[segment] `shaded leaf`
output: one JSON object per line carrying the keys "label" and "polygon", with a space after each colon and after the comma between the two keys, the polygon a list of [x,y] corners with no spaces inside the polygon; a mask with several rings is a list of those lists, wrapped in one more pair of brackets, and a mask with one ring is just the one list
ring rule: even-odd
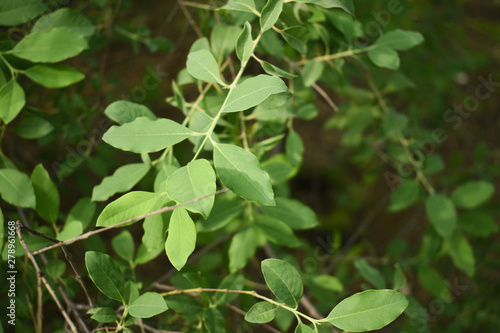
{"label": "shaded leaf", "polygon": [[92,201],[105,201],[114,194],[128,191],[144,177],[150,169],[150,165],[142,163],[135,163],[122,166],[115,171],[112,175],[104,178],[101,183],[93,188],[92,195]]}
{"label": "shaded leaf", "polygon": [[298,304],[302,297],[303,287],[302,279],[298,271],[290,264],[282,260],[276,259],[267,259],[261,262],[262,271],[267,285],[276,297],[289,306],[295,308]]}
{"label": "shaded leaf", "polygon": [[32,172],[31,179],[35,193],[36,199],[36,210],[42,218],[54,224],[57,222],[59,211],[60,199],[57,187],[50,177],[48,173],[45,169],[42,164],[38,164]]}
{"label": "shaded leaf", "polygon": [[452,201],[444,195],[438,194],[434,194],[427,198],[425,205],[427,214],[432,224],[436,230],[439,235],[445,238],[449,238],[455,229],[457,217],[455,208]]}
{"label": "shaded leaf", "polygon": [[157,118],[150,109],[143,105],[127,101],[121,100],[123,101],[117,101],[112,103],[105,109],[104,113],[111,119],[121,125],[132,122],[137,118],[142,117],[146,117],[152,120],[156,120]]}
{"label": "shaded leaf", "polygon": [[85,254],[85,263],[90,277],[99,290],[108,297],[120,301],[124,301],[123,294],[125,283],[122,273],[116,263],[107,254],[93,251],[87,251]]}
{"label": "shaded leaf", "polygon": [[495,190],[494,186],[490,182],[484,181],[472,181],[465,184],[461,185],[452,193],[451,198],[456,206],[460,208],[464,208],[469,209],[474,208],[478,206],[489,199],[493,194]]}
{"label": "shaded leaf", "polygon": [[84,79],[85,75],[71,66],[61,65],[37,65],[32,67],[22,72],[32,80],[37,83],[45,87],[50,88],[60,88],[68,86],[78,82]]}
{"label": "shaded leaf", "polygon": [[376,65],[380,67],[384,67],[389,69],[396,70],[399,68],[400,62],[399,56],[395,50],[387,46],[376,46],[368,51],[368,55],[371,61]]}
{"label": "shaded leaf", "polygon": [[245,320],[252,323],[266,323],[274,319],[277,306],[273,304],[264,301],[256,303],[252,306],[245,316]]}
{"label": "shaded leaf", "polygon": [[5,201],[19,207],[34,208],[36,207],[36,197],[34,188],[27,175],[15,169],[0,169],[0,194]]}

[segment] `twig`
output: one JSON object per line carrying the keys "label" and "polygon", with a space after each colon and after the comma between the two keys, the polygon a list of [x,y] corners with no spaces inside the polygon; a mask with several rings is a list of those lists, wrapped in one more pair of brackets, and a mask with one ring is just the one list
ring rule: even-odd
{"label": "twig", "polygon": [[186,7],[182,0],[178,0],[178,2],[180,6],[183,13],[191,26],[196,33],[199,38],[203,37],[203,35],[201,31],[197,25],[189,11]]}
{"label": "twig", "polygon": [[82,240],[99,233],[112,229],[126,225],[126,224],[138,221],[147,217],[159,214],[166,212],[171,211],[179,207],[202,200],[211,196],[217,195],[229,191],[228,189],[223,189],[213,193],[179,204],[162,208],[158,210],[135,217],[101,229],[94,230],[73,238],[68,240],[59,242],[55,244],[41,249],[33,252],[33,256],[40,254],[52,249],[66,245],[73,242]]}
{"label": "twig", "polygon": [[16,229],[16,232],[18,236],[20,243],[25,251],[27,256],[32,263],[37,273],[37,275],[43,283],[51,296],[54,300],[57,306],[65,319],[66,322],[70,328],[72,333],[78,333],[77,329],[75,325],[67,313],[62,306],[57,297],[54,291],[50,285],[45,278],[38,265],[32,253],[27,246],[22,236],[21,229],[21,223],[17,220],[15,225]]}

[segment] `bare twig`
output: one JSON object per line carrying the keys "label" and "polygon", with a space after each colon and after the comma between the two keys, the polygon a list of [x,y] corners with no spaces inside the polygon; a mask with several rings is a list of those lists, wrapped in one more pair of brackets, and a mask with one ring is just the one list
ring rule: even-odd
{"label": "bare twig", "polygon": [[178,0],[178,2],[183,13],[191,26],[196,33],[199,38],[203,37],[203,35],[201,31],[196,23],[193,18],[189,11],[182,0]]}

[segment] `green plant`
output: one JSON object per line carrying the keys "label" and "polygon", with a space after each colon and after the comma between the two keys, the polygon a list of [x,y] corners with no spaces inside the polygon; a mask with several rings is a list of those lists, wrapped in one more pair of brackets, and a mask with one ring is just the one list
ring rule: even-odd
{"label": "green plant", "polygon": [[[396,28],[375,36],[356,18],[352,1],[329,0],[230,0],[223,4],[179,2],[188,20],[192,19],[186,6],[195,6],[202,23],[192,25],[201,36],[190,47],[185,66],[172,83],[172,94],[167,100],[183,117],[160,117],[143,104],[100,95],[106,81],[96,75],[93,85],[100,97],[112,102],[103,111],[108,120],[99,119],[87,105],[84,81],[71,94],[71,104],[65,92],[56,91],[53,98],[66,115],[54,116],[26,104],[25,90],[17,83],[25,77],[46,88],[59,89],[83,81],[85,74],[61,62],[80,54],[84,63],[114,38],[126,38],[137,52],[141,42],[152,51],[169,51],[171,43],[143,29],[133,30],[117,23],[121,0],[110,18],[105,12],[114,8],[111,2],[93,0],[88,17],[73,9],[62,8],[43,15],[47,8],[42,1],[27,0],[22,3],[7,0],[0,7],[0,25],[14,27],[5,33],[6,40],[16,31],[24,34],[20,42],[5,42],[0,50],[0,113],[3,137],[14,122],[13,132],[24,139],[37,139],[42,147],[64,131],[67,143],[79,143],[71,135],[80,128],[63,125],[75,116],[85,119],[87,129],[100,120],[103,144],[91,155],[100,138],[89,138],[90,146],[77,152],[81,158],[49,170],[39,163],[29,177],[2,152],[0,167],[0,193],[4,201],[17,208],[21,222],[7,224],[12,241],[5,245],[2,258],[22,267],[28,297],[17,297],[18,316],[31,318],[37,332],[42,332],[43,284],[65,320],[51,322],[54,331],[65,326],[73,332],[95,329],[129,332],[139,329],[218,332],[246,326],[237,319],[228,322],[224,314],[230,310],[243,315],[248,323],[264,324],[274,320],[281,331],[310,332],[344,331],[361,332],[384,328],[403,313],[407,314],[393,326],[420,333],[430,319],[407,287],[407,277],[413,275],[436,298],[450,304],[458,294],[442,275],[456,267],[472,279],[477,263],[468,237],[486,237],[499,230],[487,205],[495,190],[490,179],[443,181],[437,187],[431,176],[445,168],[435,148],[448,137],[440,126],[429,132],[392,105],[392,94],[415,86],[400,71],[400,53],[424,42],[421,33]],[[393,213],[412,207],[423,207],[430,222],[424,229],[421,246],[405,257],[405,244],[394,240],[380,261],[361,254],[374,252],[369,245],[341,249],[333,242],[323,248],[329,260],[319,257],[320,248],[302,236],[305,231],[322,225],[312,209],[290,196],[290,182],[301,172],[305,148],[296,123],[318,117],[317,96],[321,97],[332,112],[324,127],[343,131],[343,150],[353,155],[353,163],[384,177],[393,191],[387,209]],[[84,163],[102,179],[65,212],[60,209],[60,188],[52,179],[62,179],[82,170]],[[66,246],[83,240],[85,266],[89,279],[84,278]],[[366,282],[359,293],[345,292],[353,271]],[[119,168],[110,156],[116,148],[135,156]],[[74,306],[76,294],[86,297],[85,315]],[[165,273],[152,279],[141,270],[148,266]],[[108,242],[97,235],[126,227]],[[135,223],[141,220],[143,234],[138,250]],[[378,158],[398,171],[383,170],[376,162]],[[400,14],[399,6],[389,5],[387,13]],[[105,247],[110,244],[118,258],[112,259]],[[22,332],[31,330],[29,323],[15,327]],[[111,18],[107,31],[95,29]],[[86,287],[90,279],[102,294]],[[331,233],[338,239],[341,235],[335,224]],[[262,276],[247,268],[251,265],[262,270]],[[68,263],[76,278],[65,275]],[[313,261],[312,270],[298,262]],[[346,202],[346,209],[356,209],[355,202]],[[45,266],[40,268],[35,258],[42,258]],[[67,261],[58,259],[60,247]],[[434,268],[445,261],[445,269]],[[373,184],[368,178],[362,186]],[[30,85],[26,89],[41,92]],[[39,218],[46,222],[31,223]]]}

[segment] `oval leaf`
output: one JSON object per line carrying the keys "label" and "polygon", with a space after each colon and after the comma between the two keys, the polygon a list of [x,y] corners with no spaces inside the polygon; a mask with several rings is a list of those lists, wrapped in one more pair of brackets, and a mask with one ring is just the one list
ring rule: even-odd
{"label": "oval leaf", "polygon": [[59,211],[60,199],[59,193],[57,187],[50,177],[48,173],[45,169],[42,164],[38,164],[32,172],[31,179],[35,192],[36,200],[36,210],[42,218],[54,224],[57,222],[58,215]]}
{"label": "oval leaf", "polygon": [[451,198],[457,207],[469,209],[474,208],[478,206],[489,199],[493,194],[495,190],[493,185],[489,182],[483,181],[477,181],[473,182],[469,182],[465,184],[459,186],[452,194]]}
{"label": "oval leaf", "polygon": [[106,254],[99,252],[89,251],[85,253],[85,263],[91,279],[100,291],[110,298],[120,301],[124,301],[123,294],[125,283],[123,276],[117,264]]}
{"label": "oval leaf", "polygon": [[265,215],[275,218],[284,222],[293,229],[309,229],[318,226],[319,222],[315,213],[312,209],[297,200],[288,198],[275,198],[276,206],[270,207],[261,207],[261,208]]}
{"label": "oval leaf", "polygon": [[302,279],[298,271],[290,264],[282,260],[276,259],[267,259],[261,262],[261,268],[267,285],[277,298],[289,306],[295,308],[298,304],[302,297],[303,291],[303,286]]}
{"label": "oval leaf", "polygon": [[105,201],[114,194],[128,191],[142,179],[146,175],[150,168],[150,165],[143,163],[138,163],[121,166],[111,176],[105,177],[101,183],[93,188],[92,197],[92,201]]}
{"label": "oval leaf", "polygon": [[252,323],[266,323],[274,319],[277,307],[275,304],[268,303],[268,302],[263,301],[257,303],[252,306],[245,316],[245,320]]}
{"label": "oval leaf", "polygon": [[167,304],[164,299],[160,294],[153,292],[147,292],[139,297],[130,305],[129,310],[129,314],[134,317],[139,318],[149,318],[156,315],[168,310]]}
{"label": "oval leaf", "polygon": [[11,80],[0,88],[0,118],[7,124],[11,122],[19,113],[22,109],[26,103],[24,90],[21,87],[15,80]]}
{"label": "oval leaf", "polygon": [[385,46],[397,50],[407,50],[423,42],[424,40],[423,36],[420,33],[412,31],[407,31],[399,29],[394,30],[389,32],[380,37],[376,43],[377,46]]}
{"label": "oval leaf", "polygon": [[134,259],[135,247],[133,238],[131,234],[128,230],[124,230],[118,235],[113,238],[111,242],[113,248],[118,255],[123,259],[129,262],[133,262]]}
{"label": "oval leaf", "polygon": [[165,246],[166,252],[169,259],[174,267],[179,271],[185,265],[190,254],[194,251],[196,243],[196,237],[197,235],[194,223],[184,207],[179,207],[174,210],[170,220],[169,229]]}
{"label": "oval leaf", "polygon": [[36,207],[36,198],[34,188],[27,175],[15,169],[0,169],[0,194],[5,201],[19,207],[34,208]]}
{"label": "oval leaf", "polygon": [[212,53],[206,50],[198,50],[200,51],[193,52],[188,55],[187,64],[186,63],[187,70],[191,75],[197,79],[209,82],[223,84],[220,75],[219,69],[216,61]]}
{"label": "oval leaf", "polygon": [[27,139],[35,139],[43,137],[51,132],[55,127],[48,121],[40,117],[33,116],[29,117],[23,119],[18,123],[14,129],[15,133],[21,137]]}
{"label": "oval leaf", "polygon": [[255,221],[254,221],[257,228],[263,232],[267,239],[274,243],[290,247],[295,247],[301,244],[299,239],[295,235],[290,227],[286,223],[276,219],[266,216],[259,215],[261,216],[256,216]]}
{"label": "oval leaf", "polygon": [[238,57],[242,63],[246,62],[252,56],[253,50],[253,45],[252,32],[251,34],[252,29],[250,23],[246,21],[243,29],[238,39],[236,45],[236,52]]}
{"label": "oval leaf", "polygon": [[43,13],[47,8],[42,0],[25,0],[21,1],[17,0],[2,0],[0,3],[0,25],[7,26],[15,26],[29,21],[39,15]]}
{"label": "oval leaf", "polygon": [[396,70],[399,68],[400,62],[399,56],[395,50],[387,46],[376,46],[368,51],[368,55],[371,61],[376,65],[380,67],[384,67],[389,69]]}
{"label": "oval leaf", "polygon": [[156,120],[157,119],[153,112],[150,109],[143,105],[127,101],[121,100],[123,101],[117,101],[112,103],[105,109],[104,113],[111,119],[121,125],[132,122],[137,118],[142,117],[146,117],[152,120]]}
{"label": "oval leaf", "polygon": [[294,332],[295,333],[314,333],[313,329],[312,329],[308,326],[302,323],[299,323],[299,324],[296,328]]}
{"label": "oval leaf", "polygon": [[273,26],[277,21],[283,9],[284,0],[269,0],[263,9],[261,15],[260,20],[261,32],[266,31],[273,27]]}
{"label": "oval leaf", "polygon": [[62,27],[70,29],[76,33],[85,37],[89,37],[96,31],[95,27],[90,20],[79,12],[68,8],[62,8],[49,14],[40,17],[31,29],[31,33],[48,30],[58,27]]}
{"label": "oval leaf", "polygon": [[62,65],[37,65],[22,72],[32,80],[37,83],[45,87],[50,88],[60,88],[68,86],[80,81],[84,79],[85,75],[74,68],[70,66]]}
{"label": "oval leaf", "polygon": [[455,208],[452,201],[444,195],[439,194],[435,194],[427,198],[425,205],[427,214],[432,224],[436,230],[439,235],[445,238],[449,238],[455,229],[457,217]]}
{"label": "oval leaf", "polygon": [[393,212],[401,210],[408,207],[416,201],[418,197],[419,193],[419,183],[413,179],[405,180],[394,192],[391,197],[390,203],[388,207],[388,211],[392,211]]}

